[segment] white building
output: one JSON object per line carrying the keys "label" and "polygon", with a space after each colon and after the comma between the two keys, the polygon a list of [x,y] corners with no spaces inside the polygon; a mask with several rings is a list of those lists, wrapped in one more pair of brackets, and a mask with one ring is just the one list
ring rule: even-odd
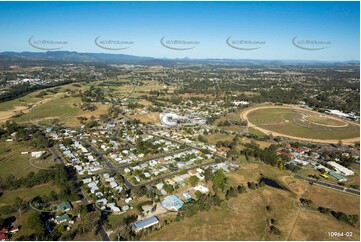
{"label": "white building", "polygon": [[199,191],[202,193],[208,193],[209,191],[209,189],[208,188],[201,185],[196,185],[198,186],[193,187],[194,190]]}
{"label": "white building", "polygon": [[31,156],[35,158],[39,158],[46,152],[44,151],[34,151],[36,152],[31,152]]}
{"label": "white building", "polygon": [[337,172],[342,174],[346,176],[354,175],[354,172],[351,170],[335,162],[331,161],[326,163],[333,167],[336,171]]}

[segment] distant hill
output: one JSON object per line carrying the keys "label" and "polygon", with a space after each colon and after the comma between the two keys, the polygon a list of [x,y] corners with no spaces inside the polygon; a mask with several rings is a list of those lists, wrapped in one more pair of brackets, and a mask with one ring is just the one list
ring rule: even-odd
{"label": "distant hill", "polygon": [[119,54],[92,53],[81,53],[73,51],[48,51],[46,52],[4,52],[0,53],[0,59],[21,59],[42,61],[44,60],[53,61],[76,62],[100,62],[129,63],[140,62],[152,60],[155,58],[147,57],[141,57],[129,55]]}
{"label": "distant hill", "polygon": [[175,59],[162,58],[144,57],[131,55],[121,54],[93,53],[81,53],[73,51],[48,51],[46,52],[0,52],[0,60],[3,62],[9,62],[13,63],[19,61],[39,61],[72,62],[95,63],[132,64],[155,65],[157,64],[170,65],[177,63],[190,64],[253,64],[257,65],[268,64],[278,65],[313,64],[359,64],[360,62],[356,60],[346,61],[325,61],[291,60],[266,60],[244,59],[213,59],[209,58],[201,59],[179,58]]}

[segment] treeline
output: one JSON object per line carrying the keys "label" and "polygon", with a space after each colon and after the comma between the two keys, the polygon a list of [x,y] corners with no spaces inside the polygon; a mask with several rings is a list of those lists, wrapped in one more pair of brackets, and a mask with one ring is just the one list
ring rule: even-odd
{"label": "treeline", "polygon": [[81,93],[81,98],[82,102],[104,102],[109,101],[105,96],[104,92],[101,88],[97,88],[93,86],[89,86],[91,87],[87,90]]}
{"label": "treeline", "polygon": [[0,190],[13,190],[18,189],[22,187],[29,188],[38,185],[47,183],[52,181],[54,184],[60,188],[60,192],[56,196],[64,200],[76,200],[79,198],[76,192],[77,190],[75,186],[74,181],[70,179],[74,172],[71,168],[60,165],[56,165],[50,170],[39,170],[37,173],[31,172],[25,177],[17,178],[10,174],[5,180],[0,177]]}
{"label": "treeline", "polygon": [[356,214],[352,215],[348,215],[342,212],[337,212],[330,209],[326,207],[318,207],[318,211],[324,214],[328,214],[333,216],[334,217],[338,220],[346,223],[353,226],[356,226],[359,220],[359,216]]}
{"label": "treeline", "polygon": [[226,195],[225,196],[227,200],[228,200],[233,197],[237,197],[239,195],[237,194],[242,194],[247,192],[246,188],[245,186],[241,184],[242,185],[240,185],[236,188],[231,186],[226,192]]}
{"label": "treeline", "polygon": [[18,85],[12,87],[11,90],[0,95],[0,102],[9,101],[23,96],[34,91],[48,88],[53,87],[65,85],[70,83],[73,81],[63,81],[59,82],[55,82],[50,84],[44,85],[32,85],[28,83],[26,83]]}
{"label": "treeline", "polygon": [[[52,147],[54,143],[52,139],[48,139],[45,135],[34,126],[29,127],[25,126],[18,125],[16,122],[13,122],[7,121],[4,125],[0,127],[0,140],[4,140],[10,137],[14,138],[16,141],[21,142],[26,142],[27,144],[37,148],[47,148]],[[14,134],[15,132],[15,136],[11,136]]]}
{"label": "treeline", "polygon": [[216,195],[213,196],[208,194],[208,195],[203,194],[199,196],[198,195],[198,200],[196,201],[184,204],[177,215],[176,220],[176,221],[180,221],[182,219],[186,217],[190,217],[196,214],[200,211],[209,211],[212,207],[216,206],[220,206],[222,202],[222,200]]}
{"label": "treeline", "polygon": [[247,121],[245,120],[228,120],[228,119],[224,121],[220,121],[217,126],[220,127],[224,126],[228,127],[232,125],[242,126],[246,126],[247,125]]}
{"label": "treeline", "polygon": [[265,163],[274,166],[278,166],[281,161],[283,160],[287,162],[289,158],[287,157],[282,157],[282,158],[276,154],[276,149],[277,151],[278,146],[274,144],[264,149],[261,149],[259,145],[254,142],[250,142],[252,143],[248,143],[244,144],[245,148],[239,152],[245,156],[248,161],[249,157],[253,157],[257,159],[259,159]]}

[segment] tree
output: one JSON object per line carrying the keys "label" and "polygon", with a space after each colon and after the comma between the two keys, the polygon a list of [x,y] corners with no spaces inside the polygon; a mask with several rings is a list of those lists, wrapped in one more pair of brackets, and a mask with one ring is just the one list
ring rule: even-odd
{"label": "tree", "polygon": [[14,208],[15,208],[19,215],[20,217],[23,213],[23,211],[24,213],[27,207],[27,203],[25,201],[18,197],[16,197],[14,204]]}
{"label": "tree", "polygon": [[272,225],[271,224],[270,229],[272,234],[279,235],[281,234],[281,232],[276,226]]}
{"label": "tree", "polygon": [[253,182],[248,182],[247,184],[249,189],[255,190],[256,188],[256,184],[252,181]]}
{"label": "tree", "polygon": [[206,182],[210,181],[212,178],[212,173],[213,175],[211,167],[207,167],[209,168],[205,169],[204,175],[205,179]]}
{"label": "tree", "polygon": [[237,188],[238,193],[240,193],[241,194],[246,192],[246,187],[242,185],[239,185]]}
{"label": "tree", "polygon": [[324,207],[318,207],[318,210],[322,213],[326,214],[330,214],[331,210],[331,209]]}
{"label": "tree", "polygon": [[213,176],[212,179],[213,184],[215,188],[218,188],[223,189],[226,183],[226,177],[222,170],[217,170]]}
{"label": "tree", "polygon": [[33,210],[28,218],[27,223],[32,226],[31,227],[34,232],[34,233],[37,238],[37,240],[42,240],[45,234],[45,230],[44,223],[41,218],[41,214]]}
{"label": "tree", "polygon": [[0,218],[0,228],[3,228],[5,224],[5,220],[1,217]]}
{"label": "tree", "polygon": [[313,203],[312,200],[308,199],[306,199],[300,198],[300,201],[302,205],[310,207]]}
{"label": "tree", "polygon": [[100,219],[101,215],[100,211],[97,210],[92,212],[88,212],[86,206],[82,206],[81,209],[80,213],[81,217],[80,223],[80,227],[83,234],[88,232],[91,231],[95,231],[97,228],[97,224]]}
{"label": "tree", "polygon": [[189,179],[189,181],[192,186],[196,186],[198,183],[200,179],[196,176],[191,176]]}

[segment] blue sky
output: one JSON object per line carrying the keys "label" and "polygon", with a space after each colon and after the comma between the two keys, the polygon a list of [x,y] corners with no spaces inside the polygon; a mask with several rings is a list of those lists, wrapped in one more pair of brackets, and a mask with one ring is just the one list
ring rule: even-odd
{"label": "blue sky", "polygon": [[[176,58],[215,58],[313,60],[359,60],[360,47],[360,21],[359,2],[34,2],[0,2],[0,51],[42,51],[29,46],[28,41],[31,36],[38,40],[67,41],[62,50],[85,52],[117,53],[144,56]],[[134,41],[128,49],[115,51],[102,49],[95,45],[94,40],[97,36],[105,40]],[[164,36],[170,40],[174,39],[199,42],[193,49],[180,51],[166,48],[160,44],[160,39]],[[327,41],[327,44],[320,44],[315,47],[328,47],[321,50],[310,51],[295,47],[292,43],[292,39],[297,36],[297,40],[308,40]],[[245,47],[262,47],[255,50],[240,50],[232,48],[226,44],[226,39],[231,36],[231,40],[247,40],[264,42],[259,45],[248,45]]]}

